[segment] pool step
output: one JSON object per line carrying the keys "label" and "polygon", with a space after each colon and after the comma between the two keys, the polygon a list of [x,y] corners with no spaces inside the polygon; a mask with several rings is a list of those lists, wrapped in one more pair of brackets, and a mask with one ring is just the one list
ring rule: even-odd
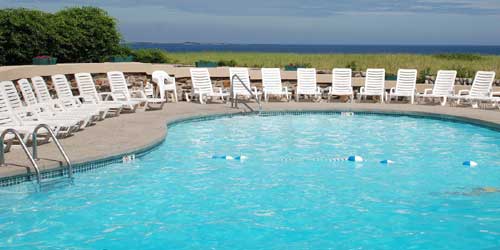
{"label": "pool step", "polygon": [[52,189],[70,185],[73,184],[73,180],[68,178],[62,177],[60,178],[53,178],[42,180],[40,183],[40,191],[46,191]]}

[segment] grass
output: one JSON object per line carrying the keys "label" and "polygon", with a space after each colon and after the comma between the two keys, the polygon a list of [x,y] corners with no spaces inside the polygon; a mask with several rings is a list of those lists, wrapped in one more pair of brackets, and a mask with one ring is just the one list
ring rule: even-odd
{"label": "grass", "polygon": [[428,55],[404,54],[306,54],[284,53],[265,53],[243,52],[187,52],[177,53],[168,53],[168,57],[176,63],[192,65],[199,60],[218,61],[229,61],[233,60],[238,66],[251,67],[283,67],[289,64],[309,65],[317,69],[330,70],[335,67],[350,67],[354,70],[366,70],[366,68],[385,68],[388,74],[396,74],[399,68],[415,68],[421,72],[428,72],[434,76],[439,69],[454,69],[458,71],[459,77],[472,77],[475,71],[481,70],[494,71],[500,76],[500,56],[491,56],[471,54],[450,54]]}

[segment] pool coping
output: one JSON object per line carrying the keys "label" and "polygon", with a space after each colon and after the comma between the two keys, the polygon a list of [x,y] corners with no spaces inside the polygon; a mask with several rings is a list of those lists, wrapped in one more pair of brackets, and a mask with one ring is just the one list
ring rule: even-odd
{"label": "pool coping", "polygon": [[[195,115],[190,115],[186,117],[180,117],[166,121],[165,128],[165,133],[161,137],[142,147],[132,149],[116,154],[100,158],[92,159],[88,159],[73,164],[73,172],[76,173],[84,172],[104,167],[113,164],[123,162],[124,157],[140,158],[151,152],[163,143],[164,143],[168,135],[168,129],[182,123],[204,121],[227,117],[251,115],[271,116],[286,115],[328,114],[340,114],[344,112],[353,112],[354,114],[373,115],[405,116],[429,119],[433,119],[470,124],[500,132],[500,123],[492,122],[480,119],[458,115],[454,115],[421,111],[410,111],[357,108],[332,108],[328,109],[302,109],[266,110],[259,114],[258,112],[218,112],[209,114]],[[28,173],[9,176],[4,177],[0,177],[0,188],[33,181],[36,174],[28,172]],[[57,167],[41,171],[41,175],[42,179],[56,178],[67,174],[67,168]]]}

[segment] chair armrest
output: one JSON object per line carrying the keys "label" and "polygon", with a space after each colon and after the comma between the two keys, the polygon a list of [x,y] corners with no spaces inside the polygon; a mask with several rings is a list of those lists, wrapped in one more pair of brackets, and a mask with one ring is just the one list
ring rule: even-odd
{"label": "chair armrest", "polygon": [[432,93],[432,88],[428,88],[424,90],[424,94],[427,94],[425,95]]}
{"label": "chair armrest", "polygon": [[470,93],[470,90],[461,89],[463,90],[459,90],[458,95],[460,96],[461,95],[465,95]]}
{"label": "chair armrest", "polygon": [[396,89],[397,88],[392,87],[389,91],[389,94],[394,94]]}
{"label": "chair armrest", "polygon": [[286,86],[282,88],[282,90],[284,93],[288,93],[288,86],[287,88]]}
{"label": "chair armrest", "polygon": [[89,95],[78,95],[80,96],[75,96],[75,98],[77,98],[81,103],[85,103],[96,104],[96,102],[95,98]]}
{"label": "chair armrest", "polygon": [[140,99],[141,98],[147,99],[145,98],[147,98],[145,93],[143,92],[145,91],[139,90],[131,90],[130,93],[133,94],[138,94]]}
{"label": "chair armrest", "polygon": [[101,92],[97,94],[100,96],[101,100],[106,101],[111,101],[116,100],[116,99],[113,93],[111,92]]}
{"label": "chair armrest", "polygon": [[500,91],[493,91],[495,92],[491,92],[490,95],[491,97],[500,96]]}

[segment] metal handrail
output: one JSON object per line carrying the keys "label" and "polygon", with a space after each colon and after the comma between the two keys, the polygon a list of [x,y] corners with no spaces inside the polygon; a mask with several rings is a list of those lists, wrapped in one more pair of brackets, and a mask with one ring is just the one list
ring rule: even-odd
{"label": "metal handrail", "polygon": [[32,154],[34,159],[38,161],[38,152],[37,148],[38,146],[37,139],[37,135],[38,131],[42,128],[46,129],[49,133],[50,136],[53,140],[66,162],[68,166],[68,178],[72,179],[73,177],[73,170],[71,162],[64,149],[50,127],[46,124],[40,124],[36,126],[32,135]]}
{"label": "metal handrail", "polygon": [[251,95],[255,99],[259,106],[259,114],[260,114],[262,110],[262,106],[260,100],[257,95],[257,94],[251,91],[249,87],[245,84],[244,83],[240,77],[236,74],[234,74],[231,78],[231,107],[236,108],[237,108],[237,105],[238,101],[237,96],[234,95],[234,85],[233,83],[235,78],[238,79],[238,80]]}
{"label": "metal handrail", "polygon": [[4,144],[4,139],[7,134],[10,133],[14,134],[15,138],[18,139],[21,146],[35,170],[36,177],[38,186],[40,186],[41,182],[41,176],[39,168],[34,158],[30,152],[29,151],[22,138],[17,131],[17,130],[11,128],[7,128],[9,129],[4,130],[2,134],[0,136],[0,166],[5,165]]}

